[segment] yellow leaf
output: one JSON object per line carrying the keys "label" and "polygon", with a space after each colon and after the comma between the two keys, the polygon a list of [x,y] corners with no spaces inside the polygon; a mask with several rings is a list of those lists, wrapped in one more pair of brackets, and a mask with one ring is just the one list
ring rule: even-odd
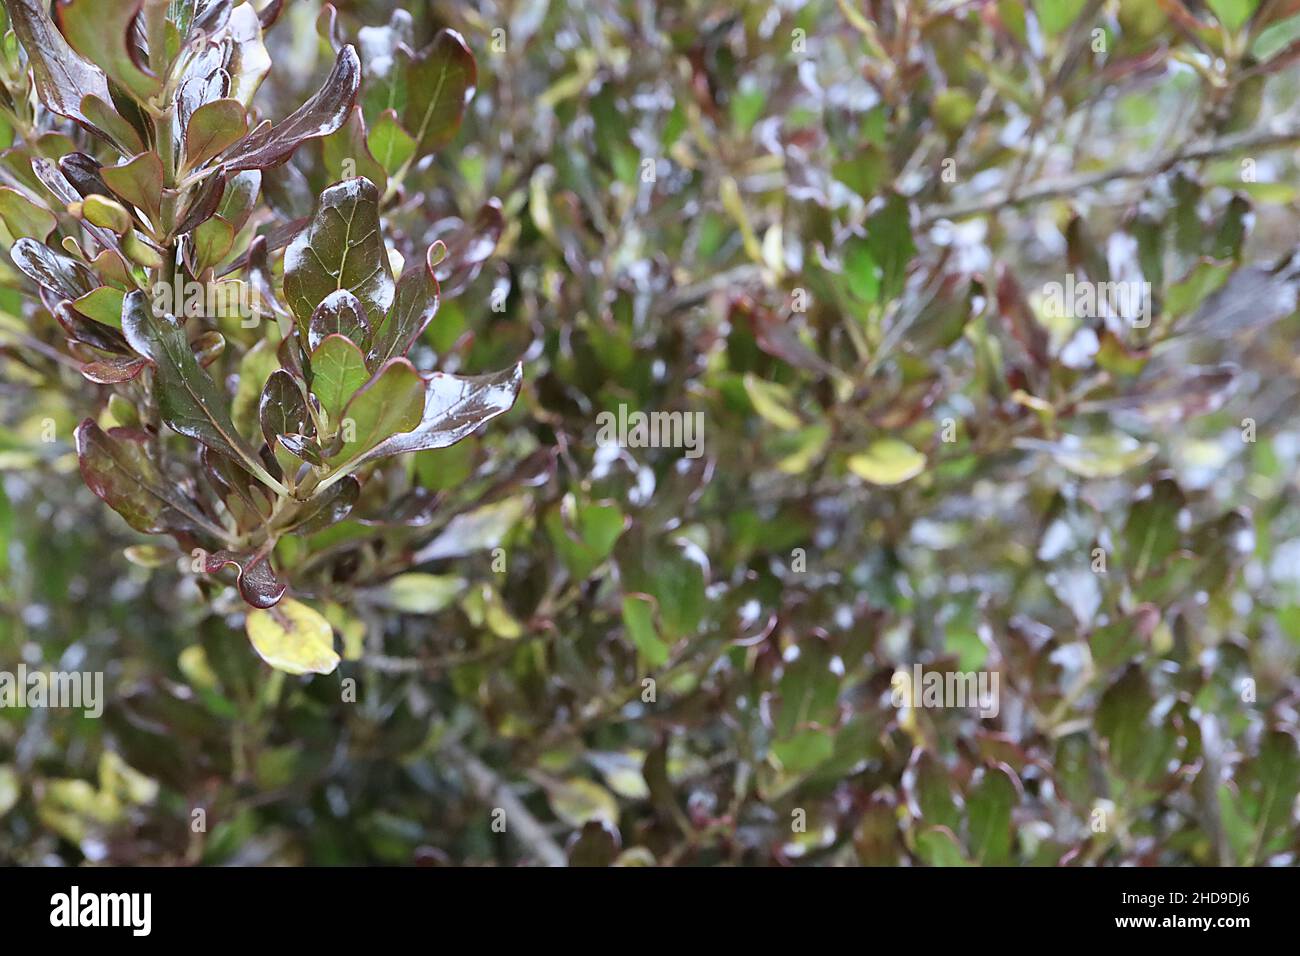
{"label": "yellow leaf", "polygon": [[275,607],[265,610],[251,610],[246,617],[246,631],[256,652],[272,667],[296,675],[310,673],[329,674],[339,665],[340,658],[333,648],[333,631],[327,620],[310,607],[290,598],[285,598]]}
{"label": "yellow leaf", "polygon": [[926,465],[926,457],[901,440],[889,438],[875,441],[862,453],[851,457],[846,464],[854,474],[873,484],[885,486],[901,484],[922,473]]}

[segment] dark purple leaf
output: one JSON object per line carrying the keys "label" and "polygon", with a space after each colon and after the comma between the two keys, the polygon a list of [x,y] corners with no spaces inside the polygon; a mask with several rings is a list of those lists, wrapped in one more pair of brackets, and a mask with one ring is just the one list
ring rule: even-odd
{"label": "dark purple leaf", "polygon": [[319,91],[300,108],[275,127],[266,121],[242,140],[222,161],[222,167],[228,171],[266,168],[283,162],[306,140],[328,135],[338,129],[346,119],[358,92],[360,81],[360,63],[355,51],[349,44],[339,52],[334,68]]}
{"label": "dark purple leaf", "polygon": [[27,238],[17,240],[10,251],[10,257],[17,268],[43,288],[47,289],[62,300],[75,300],[88,293],[99,285],[91,271],[80,262],[55,252],[43,244]]}
{"label": "dark purple leaf", "polygon": [[5,0],[12,28],[27,53],[38,95],[44,105],[55,113],[82,123],[96,133],[103,134],[82,111],[83,97],[94,96],[106,104],[112,103],[106,76],[100,68],[84,59],[68,44],[51,19],[42,0]]}
{"label": "dark purple leaf", "polygon": [[236,581],[238,589],[245,602],[254,607],[264,609],[271,607],[278,603],[287,590],[287,586],[279,580],[265,555],[224,550],[205,556],[204,571],[209,574],[216,573],[228,566],[236,568]]}
{"label": "dark purple leaf", "polygon": [[283,369],[278,369],[267,379],[259,403],[259,421],[262,432],[268,444],[274,447],[276,436],[294,434],[309,434],[311,421],[301,389],[292,375]]}
{"label": "dark purple leaf", "polygon": [[405,270],[397,285],[394,304],[387,318],[375,337],[374,346],[368,358],[370,368],[378,368],[391,358],[405,356],[435,316],[439,306],[439,287],[426,253],[425,261],[414,263]]}
{"label": "dark purple leaf", "polygon": [[289,529],[296,533],[306,535],[328,528],[347,517],[360,496],[360,484],[354,476],[349,475],[307,502],[296,521]]}

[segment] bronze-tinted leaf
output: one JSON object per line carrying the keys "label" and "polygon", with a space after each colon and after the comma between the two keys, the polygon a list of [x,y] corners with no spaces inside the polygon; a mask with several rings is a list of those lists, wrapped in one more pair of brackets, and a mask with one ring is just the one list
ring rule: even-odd
{"label": "bronze-tinted leaf", "polygon": [[190,119],[185,132],[185,169],[195,169],[219,155],[245,135],[248,123],[243,105],[236,100],[227,98],[205,103],[197,108]]}
{"label": "bronze-tinted leaf", "polygon": [[380,229],[377,189],[368,179],[354,178],[332,185],[321,194],[319,207],[311,224],[290,245],[285,254],[284,294],[301,327],[306,328],[315,309],[332,292],[346,288],[362,303],[373,326],[378,324],[391,306],[394,294],[394,284],[389,271],[387,255]]}
{"label": "bronze-tinted leaf", "polygon": [[118,384],[134,379],[147,365],[146,360],[133,356],[119,356],[86,363],[81,368],[82,375],[89,381],[99,384]]}
{"label": "bronze-tinted leaf", "polygon": [[483,424],[510,409],[517,399],[522,383],[522,366],[516,364],[514,368],[482,376],[458,376],[434,371],[426,382],[424,411],[419,424],[407,433],[394,435],[386,439],[362,456],[361,461],[370,461],[391,455],[446,447],[466,437]]}
{"label": "bronze-tinted leaf", "polygon": [[290,454],[299,459],[315,466],[320,466],[324,463],[321,449],[315,440],[302,434],[279,434],[275,440]]}
{"label": "bronze-tinted leaf", "polygon": [[[173,231],[173,235],[183,235],[193,231],[216,214],[218,209],[222,205],[226,182],[224,174],[219,171],[209,176],[192,195],[180,221]],[[235,228],[240,228],[232,223]]]}
{"label": "bronze-tinted leaf", "polygon": [[254,453],[239,435],[230,417],[226,398],[198,363],[184,329],[171,316],[153,314],[144,292],[134,291],[125,298],[123,309],[123,330],[131,344],[155,364],[154,391],[162,421],[179,433],[195,439],[217,451],[240,460],[251,467],[255,461]]}
{"label": "bronze-tinted leaf", "polygon": [[172,531],[211,532],[222,533],[199,510],[198,506],[184,497],[175,487],[175,483],[164,477],[148,454],[149,437],[142,433],[116,427],[106,433],[89,417],[78,427],[75,436],[81,472],[88,487],[122,516],[132,528],[145,533],[166,533]]}
{"label": "bronze-tinted leaf", "polygon": [[405,128],[413,133],[420,154],[426,154],[442,148],[454,138],[461,125],[465,109],[475,91],[477,76],[475,59],[461,35],[454,30],[442,29],[429,46],[411,59],[406,69],[406,85],[408,100],[403,119]]}
{"label": "bronze-tinted leaf", "polygon": [[334,525],[348,516],[360,495],[360,484],[356,478],[349,475],[326,489],[309,501],[289,529],[296,533],[305,535],[314,533]]}
{"label": "bronze-tinted leaf", "polygon": [[311,315],[308,332],[308,346],[313,351],[330,335],[336,334],[341,335],[355,343],[364,350],[369,343],[371,332],[364,308],[359,300],[348,289],[339,289],[325,297]]}

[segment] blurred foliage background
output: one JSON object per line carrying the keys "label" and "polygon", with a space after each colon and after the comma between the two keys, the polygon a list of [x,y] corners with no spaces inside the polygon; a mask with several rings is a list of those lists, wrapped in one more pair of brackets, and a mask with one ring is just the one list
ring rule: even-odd
{"label": "blurred foliage background", "polygon": [[[102,400],[93,386],[38,354],[57,329],[27,327],[18,295],[0,291],[0,666],[103,671],[109,700],[100,721],[61,710],[0,709],[0,860],[19,863],[830,864],[1294,864],[1300,629],[1296,309],[1299,4],[1288,0],[847,0],[422,3],[395,19],[393,3],[293,0],[266,39],[275,64],[259,98],[266,116],[282,117],[317,86],[332,60],[331,29],[357,44],[368,70],[408,25],[418,46],[444,25],[459,30],[478,58],[478,90],[457,141],[411,177],[387,228],[432,240],[500,199],[503,229],[480,275],[450,288],[421,346],[443,370],[476,373],[524,360],[525,391],[512,412],[461,445],[411,456],[415,484],[441,496],[431,516],[384,539],[409,565],[398,578],[379,560],[372,580],[349,595],[299,595],[331,617],[346,661],[334,674],[307,680],[270,671],[247,647],[239,601],[149,550],[81,484],[70,435]],[[891,677],[919,662],[927,669],[998,672],[1000,713],[893,706]],[[597,413],[618,408],[704,413],[704,456],[689,460],[679,448],[597,448]],[[1152,283],[1151,324],[1051,315],[1043,290],[1067,278]],[[315,143],[265,179],[264,199],[284,221],[310,213],[315,189],[337,176]]]}

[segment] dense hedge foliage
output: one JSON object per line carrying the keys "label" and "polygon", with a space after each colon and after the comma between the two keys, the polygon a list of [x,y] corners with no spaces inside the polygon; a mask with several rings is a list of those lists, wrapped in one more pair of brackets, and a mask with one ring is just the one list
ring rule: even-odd
{"label": "dense hedge foliage", "polygon": [[[44,707],[0,706],[0,860],[137,863],[1036,864],[1295,862],[1300,623],[1295,337],[1300,4],[1291,0],[797,0],[657,5],[623,0],[398,5],[377,0],[54,0],[8,0],[0,67],[0,396],[0,670],[103,672],[103,717]],[[906,691],[912,675],[965,675],[993,696],[973,703]]]}

